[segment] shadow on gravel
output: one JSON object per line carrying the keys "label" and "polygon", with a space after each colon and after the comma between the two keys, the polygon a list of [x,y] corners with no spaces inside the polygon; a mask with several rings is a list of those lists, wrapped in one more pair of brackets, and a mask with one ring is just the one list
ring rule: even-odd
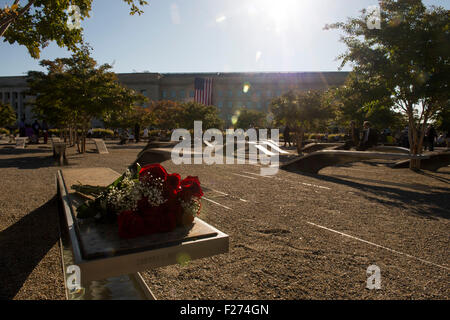
{"label": "shadow on gravel", "polygon": [[21,219],[0,233],[0,275],[1,279],[0,292],[0,299],[13,299],[22,287],[24,283],[39,263],[59,239],[59,230],[58,205],[56,196],[34,211],[29,213]]}
{"label": "shadow on gravel", "polygon": [[[417,173],[421,174],[426,176],[437,180],[445,183],[450,184],[450,178],[442,177],[438,176],[438,175],[423,171],[418,171]],[[444,172],[439,172],[440,174],[443,173],[449,174],[450,173]]]}
{"label": "shadow on gravel", "polygon": [[[417,184],[419,183],[411,184],[401,183],[395,182],[391,182],[373,179],[364,178],[358,177],[357,179],[362,181],[374,183],[387,185],[390,186],[400,187],[409,189],[413,189],[418,191],[422,191],[426,192],[430,190],[430,186],[423,184]],[[449,184],[449,188],[445,188],[441,187],[433,186],[432,189],[437,190],[441,190],[445,192],[449,192],[450,186]],[[347,179],[355,179],[355,177],[348,176],[344,175],[333,175],[333,177]],[[443,182],[448,183],[450,184],[450,180],[446,181],[445,180],[437,179]],[[446,178],[441,178],[444,179]]]}
{"label": "shadow on gravel", "polygon": [[[360,191],[360,195],[371,201],[378,202],[387,206],[399,208],[428,219],[435,219],[439,218],[450,219],[450,203],[448,200],[449,189],[439,188],[445,191],[439,192],[429,190],[428,193],[412,191],[399,189],[392,186],[379,186],[371,185],[339,178],[334,176],[329,176],[317,174],[307,174],[296,171],[288,171],[290,172],[338,184],[345,185]],[[349,177],[349,179],[358,179],[353,177]],[[385,183],[381,181],[378,183]]]}
{"label": "shadow on gravel", "polygon": [[52,153],[52,148],[50,147],[38,147],[38,149],[31,149],[27,148],[23,149],[17,149],[13,147],[5,147],[0,149],[0,155],[22,155],[40,153],[45,153],[47,152]]}
{"label": "shadow on gravel", "polygon": [[0,159],[0,168],[8,168],[29,169],[37,169],[46,167],[50,167],[55,165],[55,159],[50,155],[48,156],[32,156],[15,158],[5,159]]}
{"label": "shadow on gravel", "polygon": [[107,148],[110,149],[137,149],[141,150],[145,148],[145,145],[113,145],[108,145]]}

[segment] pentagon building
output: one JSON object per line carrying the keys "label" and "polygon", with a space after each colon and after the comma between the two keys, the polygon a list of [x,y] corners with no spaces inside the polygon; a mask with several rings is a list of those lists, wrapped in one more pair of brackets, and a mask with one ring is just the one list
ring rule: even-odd
{"label": "pentagon building", "polygon": [[[120,83],[141,93],[153,101],[162,100],[169,100],[183,102],[194,100],[195,90],[194,84],[196,78],[209,78],[213,80],[212,93],[212,104],[219,108],[221,117],[225,120],[229,121],[236,110],[244,107],[267,112],[271,100],[293,89],[301,90],[324,89],[342,85],[348,76],[348,72],[270,72],[254,73],[170,73],[166,74],[154,73],[127,73],[117,74]],[[25,116],[26,123],[32,123],[33,115],[29,107],[24,103],[30,98],[26,96],[27,85],[25,76],[12,76],[8,77],[0,77],[0,102],[8,103],[15,109],[19,119]]]}

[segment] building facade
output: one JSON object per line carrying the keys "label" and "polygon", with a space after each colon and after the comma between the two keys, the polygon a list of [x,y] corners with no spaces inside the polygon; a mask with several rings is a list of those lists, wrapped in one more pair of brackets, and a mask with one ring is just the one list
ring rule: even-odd
{"label": "building facade", "polygon": [[[324,89],[342,85],[348,76],[348,72],[290,72],[280,73],[266,72],[264,73],[182,73],[165,74],[153,73],[126,73],[118,74],[119,81],[124,85],[141,93],[152,101],[163,100],[169,100],[182,102],[193,101],[195,92],[194,85],[196,78],[213,78],[212,102],[219,108],[222,119],[229,121],[236,110],[243,108],[255,109],[267,113],[271,100],[293,89],[302,90]],[[0,101],[11,105],[17,113],[18,119],[25,117],[25,121],[31,123],[34,118],[30,107],[25,104],[31,98],[26,96],[27,85],[25,76],[17,76],[15,77],[0,77]]]}

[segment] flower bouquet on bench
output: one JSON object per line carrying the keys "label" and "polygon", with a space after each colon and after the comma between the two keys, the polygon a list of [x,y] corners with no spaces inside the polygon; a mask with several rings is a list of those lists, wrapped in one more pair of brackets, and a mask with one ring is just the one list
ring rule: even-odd
{"label": "flower bouquet on bench", "polygon": [[200,200],[203,194],[198,178],[190,176],[182,180],[178,173],[168,174],[164,167],[158,164],[152,164],[141,168],[138,164],[135,173],[128,170],[119,178],[107,187],[100,187],[77,185],[71,186],[75,191],[94,198],[77,208],[77,219],[93,218],[102,223],[117,223],[119,237],[129,239],[157,233],[172,232],[177,226],[187,226],[192,225],[195,216],[199,214],[201,207]]}

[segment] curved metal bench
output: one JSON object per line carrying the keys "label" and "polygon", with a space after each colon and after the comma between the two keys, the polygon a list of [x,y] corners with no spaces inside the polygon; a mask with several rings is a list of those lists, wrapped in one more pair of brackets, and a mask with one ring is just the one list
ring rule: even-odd
{"label": "curved metal bench", "polygon": [[410,150],[406,148],[402,147],[394,146],[374,146],[376,147],[369,148],[368,151],[374,151],[387,152],[400,153],[405,154],[409,154],[410,152]]}
{"label": "curved metal bench", "polygon": [[301,151],[305,153],[310,153],[315,152],[326,149],[332,147],[339,147],[345,145],[342,143],[310,143],[303,147]]}
{"label": "curved metal bench", "polygon": [[[444,153],[433,154],[429,154],[429,158],[427,159],[421,160],[420,165],[422,170],[436,171],[444,167],[450,166],[450,152],[442,152]],[[404,160],[396,163],[393,167],[394,169],[401,168],[409,168],[410,162],[409,158],[408,160]]]}
{"label": "curved metal bench", "polygon": [[416,156],[407,154],[374,152],[362,151],[329,150],[328,150],[321,150],[293,160],[284,164],[279,168],[286,170],[296,170],[307,173],[318,173],[323,168],[329,166],[335,166],[335,165],[361,161],[361,160],[376,159],[428,159],[429,155],[418,155]]}

